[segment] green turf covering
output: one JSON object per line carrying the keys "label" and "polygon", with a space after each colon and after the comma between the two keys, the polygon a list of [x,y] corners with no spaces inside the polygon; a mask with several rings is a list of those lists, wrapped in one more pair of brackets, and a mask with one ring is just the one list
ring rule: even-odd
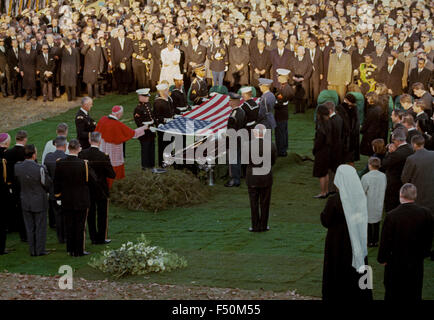
{"label": "green turf covering", "polygon": [[[220,180],[214,188],[214,196],[207,203],[187,208],[179,208],[156,213],[133,212],[111,206],[109,213],[109,236],[113,241],[109,246],[116,249],[124,242],[135,239],[142,233],[155,244],[178,253],[188,259],[188,268],[176,272],[124,278],[120,281],[183,284],[283,291],[296,289],[299,294],[321,297],[323,251],[326,229],[321,226],[319,217],[326,201],[311,198],[319,192],[319,181],[312,177],[312,161],[302,161],[302,157],[308,156],[313,159],[311,152],[314,134],[313,113],[311,108],[306,114],[289,115],[289,157],[279,158],[274,168],[274,181],[269,224],[272,230],[265,233],[249,233],[250,213],[247,190],[243,180],[241,188],[225,188]],[[50,275],[56,275],[61,265],[70,264],[75,270],[75,276],[90,279],[103,279],[107,276],[87,265],[90,257],[74,258],[67,256],[64,245],[57,244],[54,230],[48,230],[47,249],[56,249],[55,253],[42,257],[30,257],[27,245],[20,242],[17,234],[8,234],[7,247],[17,250],[0,258],[0,271]],[[45,141],[54,137],[56,125],[64,121],[70,125],[69,139],[75,137],[74,117],[77,108],[58,116],[23,127],[29,132],[29,143],[35,143],[41,155]],[[90,115],[96,120],[108,113],[113,105],[122,104],[125,109],[124,119],[129,126],[136,127],[131,117],[136,103],[136,94],[125,96],[110,95],[96,101]],[[374,271],[374,297],[381,300],[384,295],[383,283],[383,267],[376,262],[377,249],[369,249],[369,261]],[[127,173],[138,168],[140,161],[140,147],[137,140],[130,140],[126,148],[126,163]],[[432,278],[434,271],[434,263],[426,259],[423,298],[434,299],[434,285]],[[88,239],[86,250],[94,253],[102,250],[105,246],[93,246]],[[362,157],[357,169],[363,168],[367,157]],[[14,137],[15,130],[9,133]]]}

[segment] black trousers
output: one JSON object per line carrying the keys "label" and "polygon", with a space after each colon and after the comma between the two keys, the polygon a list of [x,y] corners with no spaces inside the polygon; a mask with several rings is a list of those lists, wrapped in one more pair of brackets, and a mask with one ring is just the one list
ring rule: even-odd
{"label": "black trousers", "polygon": [[142,168],[153,168],[155,165],[155,139],[151,139],[153,140],[140,140],[141,148],[141,162]]}
{"label": "black trousers", "polygon": [[250,200],[251,214],[252,229],[255,231],[264,231],[267,229],[269,214],[269,209],[270,203],[272,186],[267,187],[248,187],[248,191]]}
{"label": "black trousers", "polygon": [[57,205],[56,201],[54,200],[49,200],[48,218],[48,223],[49,227],[53,229],[56,228],[56,219],[55,210],[54,206]]}
{"label": "black trousers", "polygon": [[66,237],[67,239],[66,247],[68,252],[73,256],[82,256],[84,251],[85,245],[85,226],[87,214],[88,209],[82,210],[77,210],[63,209],[67,231]]}
{"label": "black trousers", "polygon": [[374,224],[368,223],[368,244],[372,243],[374,244],[378,243],[379,239],[379,234],[380,222],[376,223],[372,223]]}
{"label": "black trousers", "polygon": [[3,96],[3,97],[7,97],[8,95],[7,80],[6,76],[1,77],[0,75],[0,81],[1,89]]}
{"label": "black trousers", "polygon": [[22,208],[21,209],[20,190],[14,189],[11,199],[10,208],[10,213],[8,225],[8,232],[14,231],[18,231],[22,241],[27,241],[27,233],[26,228],[24,222]]}
{"label": "black trousers", "polygon": [[297,98],[295,99],[294,100],[295,108],[295,112],[298,113],[305,113],[306,105],[306,101],[305,99]]}
{"label": "black trousers", "polygon": [[53,82],[51,81],[41,81],[42,94],[45,102],[48,98],[49,101],[53,101]]}
{"label": "black trousers", "polygon": [[12,91],[14,95],[14,97],[22,97],[22,79],[20,75],[17,75],[12,81]]}
{"label": "black trousers", "polygon": [[7,223],[6,216],[7,215],[4,214],[0,215],[0,255],[1,255],[5,253],[6,244],[7,230]]}
{"label": "black trousers", "polygon": [[87,218],[89,234],[90,238],[93,243],[103,243],[107,236],[108,224],[108,199],[91,199],[91,205],[89,209],[89,213]]}
{"label": "black trousers", "polygon": [[158,164],[161,168],[164,160],[163,154],[164,150],[171,142],[172,141],[165,141],[163,140],[164,134],[164,132],[157,131],[158,141]]}
{"label": "black trousers", "polygon": [[72,86],[65,86],[65,88],[67,95],[68,101],[71,101],[76,99],[76,87]]}
{"label": "black trousers", "polygon": [[283,155],[287,153],[288,145],[288,122],[286,121],[278,121],[280,122],[276,122],[277,126],[275,129],[275,138],[278,155]]}
{"label": "black trousers", "polygon": [[87,83],[87,90],[88,96],[92,98],[99,97],[99,86],[97,82],[95,84]]}
{"label": "black trousers", "polygon": [[28,99],[33,98],[31,97],[35,98],[37,97],[36,92],[36,88],[32,88],[34,89],[26,89],[26,95]]}
{"label": "black trousers", "polygon": [[[49,203],[50,206],[49,211],[49,221],[50,228],[52,227],[52,223],[54,223],[55,224],[56,232],[59,244],[60,243],[65,243],[66,241],[66,230],[65,217],[63,213],[62,212],[62,207],[57,204],[56,200],[50,200]],[[52,216],[50,218],[50,211]],[[51,222],[51,219],[53,219],[53,222]]]}

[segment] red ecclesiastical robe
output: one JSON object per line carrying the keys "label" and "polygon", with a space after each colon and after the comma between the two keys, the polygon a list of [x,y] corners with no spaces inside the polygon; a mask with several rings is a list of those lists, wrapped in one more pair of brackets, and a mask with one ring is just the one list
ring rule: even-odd
{"label": "red ecclesiastical robe", "polygon": [[125,176],[125,172],[123,148],[123,143],[133,138],[137,138],[141,135],[139,130],[135,130],[130,128],[121,122],[115,117],[112,115],[104,116],[98,121],[95,131],[100,132],[101,134],[101,141],[100,150],[108,154],[112,165],[116,175],[115,179],[108,179],[109,188],[111,188],[114,180],[123,179]]}

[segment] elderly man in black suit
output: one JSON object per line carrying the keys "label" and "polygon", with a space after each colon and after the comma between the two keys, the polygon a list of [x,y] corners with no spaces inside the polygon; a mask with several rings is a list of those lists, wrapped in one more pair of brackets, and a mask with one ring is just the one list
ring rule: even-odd
{"label": "elderly man in black suit", "polygon": [[392,143],[387,146],[388,151],[385,156],[382,163],[382,171],[385,171],[387,179],[387,184],[385,196],[385,202],[384,206],[386,213],[396,208],[399,204],[399,191],[402,185],[401,176],[407,157],[411,155],[414,152],[406,140],[405,130],[401,129],[395,129],[392,135]]}
{"label": "elderly man in black suit", "polygon": [[64,215],[67,232],[66,236],[67,244],[67,252],[72,256],[77,257],[90,254],[85,251],[85,225],[87,213],[90,206],[89,179],[90,173],[90,169],[86,160],[77,158],[80,151],[80,143],[75,138],[68,143],[69,154],[65,159],[57,160],[54,178],[54,193]]}
{"label": "elderly man in black suit", "polygon": [[49,44],[42,44],[42,52],[38,55],[37,60],[37,66],[36,70],[40,80],[43,96],[43,101],[46,102],[48,98],[48,100],[53,102],[53,85],[55,74],[56,62],[53,53],[49,52]]}
{"label": "elderly man in black suit", "polygon": [[[246,172],[246,183],[248,187],[248,191],[250,200],[251,214],[251,227],[248,231],[255,232],[261,232],[270,230],[268,224],[269,210],[273,180],[272,169],[277,157],[277,149],[271,138],[271,130],[267,129],[263,124],[258,124],[253,131],[254,138],[249,142],[249,163]],[[253,153],[254,149],[258,150],[258,154]],[[257,144],[256,148],[252,147]],[[257,162],[262,159],[262,161]]]}
{"label": "elderly man in black suit", "polygon": [[388,213],[383,224],[380,244],[377,261],[385,266],[384,276],[385,294],[385,300],[413,301],[422,299],[422,294],[424,266],[424,260],[429,254],[432,246],[433,228],[433,220],[432,215],[427,208],[415,204],[419,190],[413,184],[407,183],[400,188],[399,193],[400,205],[396,208]]}
{"label": "elderly man in black suit", "polygon": [[107,178],[114,179],[116,175],[111,164],[109,156],[103,152],[99,151],[99,147],[101,142],[101,133],[97,132],[91,132],[90,139],[91,147],[79,153],[79,158],[88,160],[90,168],[94,171],[96,178],[96,183],[92,183],[89,185],[90,195],[90,206],[87,219],[90,238],[93,244],[107,244],[111,242],[111,240],[107,239],[108,225],[108,208],[109,190],[107,182]]}
{"label": "elderly man in black suit", "polygon": [[[60,243],[65,243],[66,239],[66,228],[64,218],[64,216],[61,211],[61,207],[57,203],[56,199],[54,195],[54,185],[50,186],[49,199],[50,212],[52,212],[52,216],[49,216],[51,222],[53,216],[54,216],[56,231],[59,244]],[[57,136],[54,142],[56,149],[54,152],[49,152],[46,156],[44,160],[44,164],[47,168],[49,175],[54,182],[56,164],[58,160],[66,158],[67,139],[63,136]]]}
{"label": "elderly man in black suit", "polygon": [[47,193],[52,181],[48,173],[47,169],[36,162],[37,155],[37,151],[34,145],[27,145],[24,147],[25,157],[25,161],[15,164],[15,175],[20,186],[20,193],[22,212],[24,219],[31,256],[40,256],[48,254],[45,249],[47,226],[47,216],[48,202]]}
{"label": "elderly man in black suit", "polygon": [[424,59],[420,58],[419,58],[417,62],[417,67],[411,70],[409,74],[409,88],[411,88],[413,84],[419,82],[423,84],[425,88],[429,88],[430,81],[431,77],[431,71],[427,68],[425,66],[426,61]]}

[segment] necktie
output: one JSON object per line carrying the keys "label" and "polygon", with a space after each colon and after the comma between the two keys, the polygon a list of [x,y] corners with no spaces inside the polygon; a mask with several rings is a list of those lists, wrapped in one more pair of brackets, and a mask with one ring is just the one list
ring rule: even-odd
{"label": "necktie", "polygon": [[48,59],[47,54],[44,54],[44,56],[46,64],[48,64]]}

